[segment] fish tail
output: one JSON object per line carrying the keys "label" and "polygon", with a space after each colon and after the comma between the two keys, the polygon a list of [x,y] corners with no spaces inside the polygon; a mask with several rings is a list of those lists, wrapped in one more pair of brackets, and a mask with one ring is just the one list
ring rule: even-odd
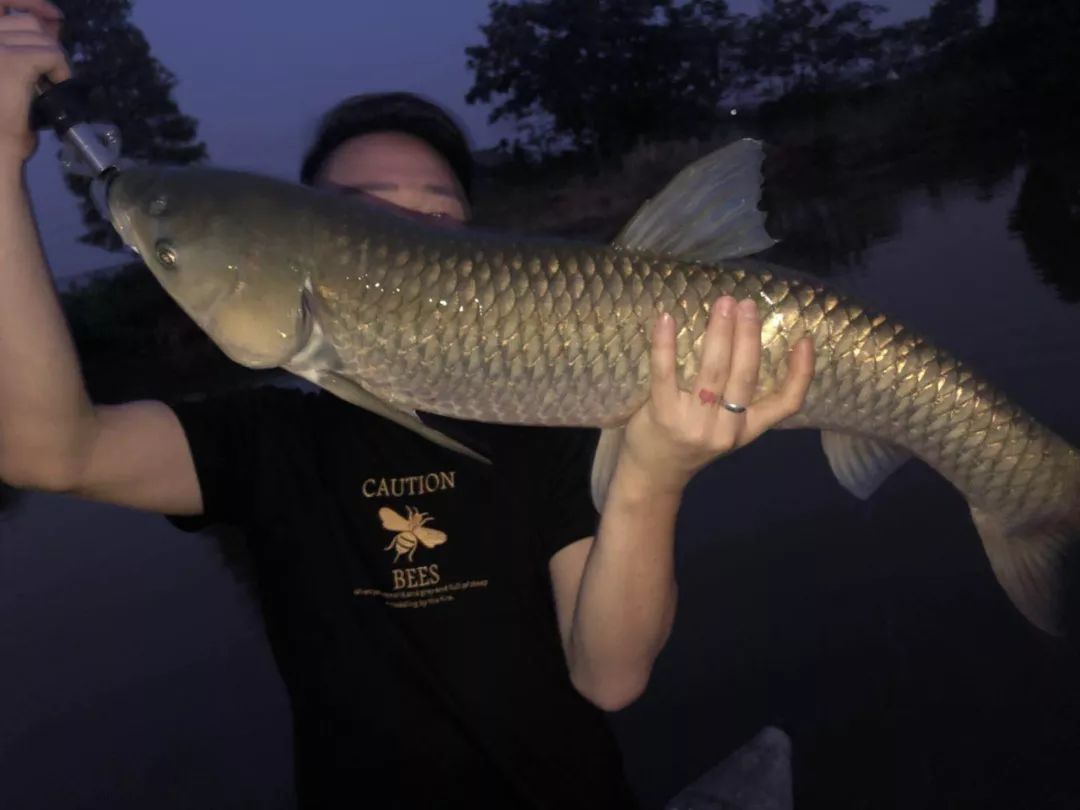
{"label": "fish tail", "polygon": [[[1044,472],[1039,486],[1013,493],[1007,504],[996,510],[980,497],[981,507],[969,504],[970,512],[996,578],[1018,611],[1030,622],[1050,635],[1065,635],[1066,614],[1074,611],[1070,586],[1075,578],[1075,612],[1080,619],[1080,534],[1080,453],[1052,437],[1037,445],[1037,466]],[[826,430],[822,432],[823,447],[837,480],[854,495],[867,500],[893,471],[911,457],[907,450],[876,438]],[[966,496],[972,489],[955,476],[951,479]],[[1028,504],[1038,497],[1038,504],[1017,512],[1017,504]],[[1053,495],[1039,496],[1045,487],[1052,487]],[[1056,452],[1046,449],[1057,444]]]}
{"label": "fish tail", "polygon": [[1071,494],[1066,508],[1053,514],[1027,521],[1022,526],[1013,526],[992,512],[971,506],[971,514],[997,580],[1020,613],[1034,625],[1050,635],[1061,636],[1065,631],[1068,574],[1077,561],[1075,556],[1080,550],[1080,488]]}

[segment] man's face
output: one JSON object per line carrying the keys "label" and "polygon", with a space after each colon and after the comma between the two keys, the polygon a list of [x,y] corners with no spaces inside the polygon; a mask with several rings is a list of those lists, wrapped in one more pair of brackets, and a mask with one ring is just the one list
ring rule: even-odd
{"label": "man's face", "polygon": [[326,160],[315,181],[316,186],[342,189],[347,192],[365,193],[419,213],[443,217],[459,222],[468,220],[468,204],[456,176],[446,161],[424,141],[403,133],[385,132],[366,134],[349,140],[340,145]]}

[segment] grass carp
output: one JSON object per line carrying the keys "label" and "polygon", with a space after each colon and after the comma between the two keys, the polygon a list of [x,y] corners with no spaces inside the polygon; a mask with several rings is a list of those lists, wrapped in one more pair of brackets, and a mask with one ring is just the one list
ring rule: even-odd
{"label": "grass carp", "polygon": [[863,499],[911,455],[929,464],[964,494],[997,578],[1019,610],[1035,625],[1049,632],[1059,631],[1062,556],[1080,531],[1080,455],[962,362],[892,319],[811,277],[751,258],[772,244],[759,207],[763,153],[760,143],[743,139],[690,165],[635,215],[611,245],[521,236],[448,226],[356,198],[239,172],[205,168],[124,170],[111,184],[108,203],[113,223],[169,293],[231,359],[250,368],[281,367],[460,452],[477,454],[420,422],[417,411],[487,422],[604,428],[593,469],[593,498],[601,504],[627,419],[649,396],[649,336],[658,309],[670,312],[676,321],[678,370],[687,389],[696,373],[710,306],[721,294],[756,300],[763,321],[760,397],[782,381],[789,349],[806,334],[814,338],[817,369],[803,410],[779,427],[819,429],[831,467],[842,485]]}

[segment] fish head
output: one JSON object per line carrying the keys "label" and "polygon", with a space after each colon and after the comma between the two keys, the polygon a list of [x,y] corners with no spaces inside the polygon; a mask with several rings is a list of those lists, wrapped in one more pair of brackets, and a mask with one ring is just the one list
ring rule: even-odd
{"label": "fish head", "polygon": [[296,195],[304,190],[279,181],[236,172],[202,168],[137,168],[127,169],[115,177],[108,190],[108,208],[111,221],[125,243],[136,251],[167,293],[232,360],[250,368],[268,368],[283,365],[306,345],[313,331],[306,295],[309,276],[302,255],[304,219]]}

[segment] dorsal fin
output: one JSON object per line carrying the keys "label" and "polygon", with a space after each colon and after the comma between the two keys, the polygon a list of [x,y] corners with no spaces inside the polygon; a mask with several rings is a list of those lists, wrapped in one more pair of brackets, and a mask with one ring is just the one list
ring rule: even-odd
{"label": "dorsal fin", "polygon": [[764,153],[761,141],[743,139],[705,156],[684,169],[655,197],[644,204],[621,231],[614,241],[614,246],[660,255],[710,262],[750,255],[761,251],[777,243],[765,230],[765,213],[759,210]]}

